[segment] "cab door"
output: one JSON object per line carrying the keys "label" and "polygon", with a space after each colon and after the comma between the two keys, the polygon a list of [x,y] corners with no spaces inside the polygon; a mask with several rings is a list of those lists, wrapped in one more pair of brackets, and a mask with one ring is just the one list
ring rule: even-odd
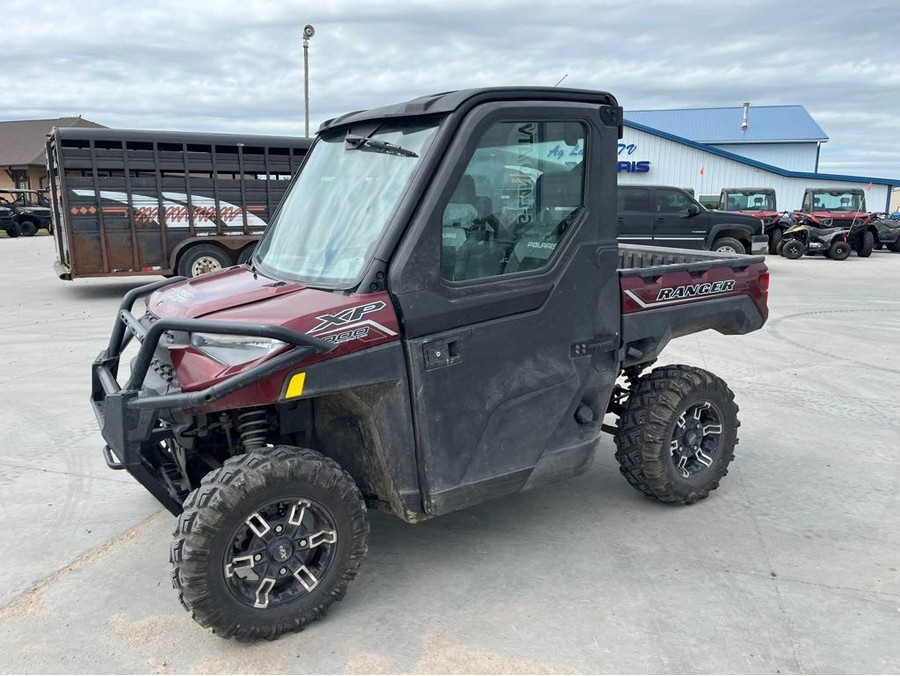
{"label": "cab door", "polygon": [[656,245],[676,248],[697,249],[705,248],[708,218],[706,213],[686,192],[673,188],[655,188],[654,192],[653,241]]}
{"label": "cab door", "polygon": [[618,241],[623,243],[636,244],[649,244],[652,240],[651,190],[645,187],[619,186],[617,193],[617,215]]}
{"label": "cab door", "polygon": [[[617,130],[602,122],[597,104],[483,103],[465,117],[433,178],[392,262],[388,280],[402,324],[410,379],[419,464],[426,511],[437,515],[505,493],[580,472],[588,467],[599,436],[599,422],[614,384],[619,315],[615,213],[615,161]],[[458,247],[442,247],[443,234],[465,230],[467,240]],[[460,195],[468,195],[472,209],[460,209]],[[595,420],[583,422],[588,409]],[[450,252],[453,262],[440,260]]]}

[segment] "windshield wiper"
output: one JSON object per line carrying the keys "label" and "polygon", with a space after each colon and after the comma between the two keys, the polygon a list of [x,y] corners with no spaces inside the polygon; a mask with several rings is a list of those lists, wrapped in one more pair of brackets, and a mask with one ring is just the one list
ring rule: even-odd
{"label": "windshield wiper", "polygon": [[349,134],[345,138],[345,142],[350,145],[352,149],[368,149],[380,153],[413,158],[418,157],[417,153],[392,143],[367,137]]}

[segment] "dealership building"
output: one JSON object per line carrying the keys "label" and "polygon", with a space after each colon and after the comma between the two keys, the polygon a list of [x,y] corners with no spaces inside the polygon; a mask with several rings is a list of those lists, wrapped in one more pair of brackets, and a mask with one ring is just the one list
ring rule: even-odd
{"label": "dealership building", "polygon": [[780,211],[799,209],[806,187],[843,189],[858,188],[865,190],[868,211],[889,211],[892,188],[900,186],[900,179],[819,173],[820,151],[829,138],[802,105],[767,106],[744,106],[736,107],[668,110],[626,110],[624,137],[619,142],[618,175],[620,184],[672,185],[690,189],[706,203],[717,199],[722,188],[773,188],[776,192],[777,206]]}

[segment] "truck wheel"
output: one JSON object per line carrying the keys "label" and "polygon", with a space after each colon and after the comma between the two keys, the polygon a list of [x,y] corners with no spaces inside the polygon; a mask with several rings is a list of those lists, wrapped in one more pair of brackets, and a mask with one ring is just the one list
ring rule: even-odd
{"label": "truck wheel", "polygon": [[829,257],[835,260],[844,260],[848,258],[851,252],[851,247],[846,241],[837,241],[832,244],[827,253]]}
{"label": "truck wheel", "polygon": [[369,525],[365,504],[356,483],[337,463],[312,450],[281,446],[261,449],[228,459],[223,466],[204,477],[200,487],[189,494],[176,524],[170,560],[173,566],[173,583],[184,606],[198,623],[221,636],[247,640],[261,638],[272,639],[285,632],[298,630],[323,616],[333,603],[341,599],[367,553]]}
{"label": "truck wheel", "polygon": [[224,251],[215,245],[201,244],[190,247],[183,253],[178,265],[178,274],[184,277],[191,278],[212,272],[216,272],[232,265],[232,261]]}
{"label": "truck wheel", "polygon": [[863,258],[870,257],[874,249],[875,238],[872,232],[867,230],[862,237],[862,242],[857,250],[858,256]]}
{"label": "truck wheel", "polygon": [[691,366],[675,365],[657,368],[635,383],[626,403],[615,439],[621,472],[632,486],[654,500],[666,503],[690,504],[707,497],[725,475],[737,443],[738,411],[733,394],[723,380],[706,371]]}
{"label": "truck wheel", "polygon": [[237,265],[249,264],[257,244],[251,244],[240,251],[240,252],[237,258]]}
{"label": "truck wheel", "polygon": [[780,228],[775,228],[770,233],[769,254],[778,254],[779,252],[778,247],[782,240],[783,232]]}
{"label": "truck wheel", "polygon": [[36,234],[38,229],[35,223],[29,220],[24,220],[19,222],[19,228],[21,235],[28,237],[32,237]]}
{"label": "truck wheel", "polygon": [[805,245],[797,239],[791,239],[784,243],[782,247],[782,255],[791,260],[796,260],[801,258],[806,251]]}
{"label": "truck wheel", "polygon": [[736,239],[728,237],[722,237],[715,241],[712,247],[712,251],[723,253],[735,253],[742,254],[746,253],[746,249],[740,241]]}

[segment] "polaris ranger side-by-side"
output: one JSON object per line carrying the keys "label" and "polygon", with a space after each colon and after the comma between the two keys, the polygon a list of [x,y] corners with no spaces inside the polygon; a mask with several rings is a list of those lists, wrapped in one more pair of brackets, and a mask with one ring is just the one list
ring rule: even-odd
{"label": "polaris ranger side-by-side", "polygon": [[50,203],[46,196],[48,190],[10,189],[0,189],[0,205],[9,210],[16,232],[10,236],[22,235],[28,237],[34,236],[42,228],[51,229],[51,216]]}
{"label": "polaris ranger side-by-side", "polygon": [[768,238],[769,253],[775,254],[779,243],[786,227],[781,218],[781,214],[777,209],[776,192],[771,188],[725,188],[721,191],[717,210],[728,212],[739,213],[760,218],[764,231]]}
{"label": "polaris ranger side-by-side", "polygon": [[794,220],[800,224],[807,224],[817,228],[841,227],[849,230],[848,242],[859,257],[870,257],[878,241],[878,232],[872,221],[872,215],[866,209],[865,192],[861,189],[825,188],[807,188],[804,193],[801,209],[792,213]]}
{"label": "polaris ranger side-by-side", "polygon": [[[670,339],[708,329],[740,335],[759,329],[767,319],[768,272],[763,257],[616,245],[616,146],[622,132],[622,110],[608,93],[557,88],[499,88],[442,93],[326,121],[250,263],[192,280],[168,280],[135,289],[124,297],[108,345],[93,363],[92,403],[103,434],[107,464],[129,472],[178,516],[171,552],[174,586],[195,620],[224,636],[271,638],[307,625],[343,596],[368,550],[368,507],[416,522],[586,471],[604,430],[614,435],[621,472],[634,488],[660,502],[683,504],[706,498],[725,475],[737,442],[738,408],[726,383],[706,370],[688,366],[664,366],[644,374]],[[118,381],[123,349],[133,339],[140,343],[128,374]],[[577,163],[563,162],[559,148],[585,148]],[[607,412],[619,417],[616,426],[603,422]]]}

